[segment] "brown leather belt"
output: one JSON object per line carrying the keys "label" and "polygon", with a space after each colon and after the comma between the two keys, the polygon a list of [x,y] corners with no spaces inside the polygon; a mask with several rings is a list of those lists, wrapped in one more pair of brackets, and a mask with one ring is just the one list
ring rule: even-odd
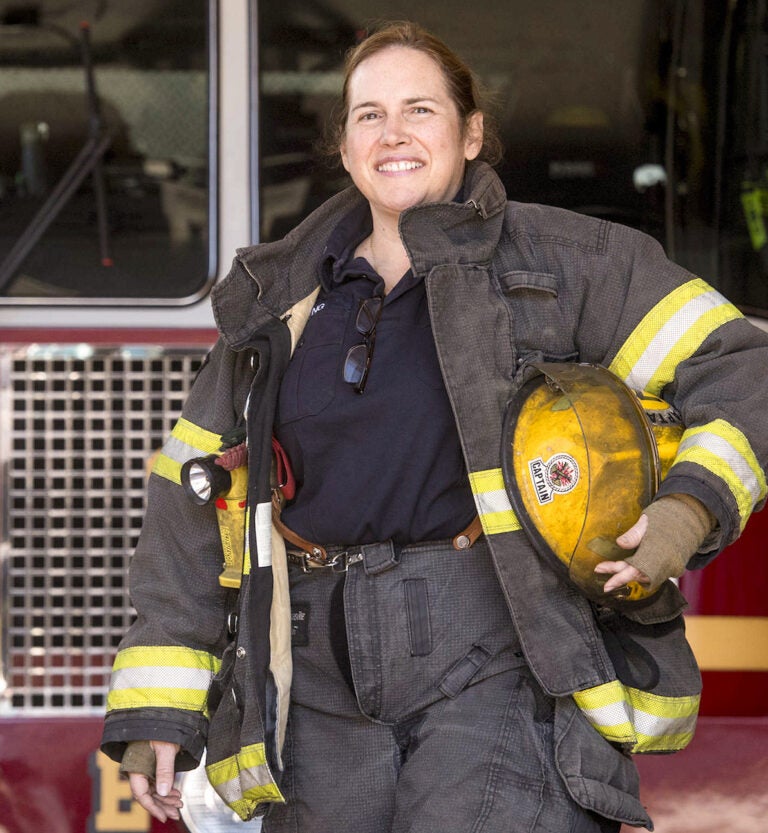
{"label": "brown leather belt", "polygon": [[[327,550],[322,545],[311,542],[298,535],[288,528],[281,520],[282,497],[278,488],[274,489],[272,500],[272,521],[276,528],[287,542],[291,544],[298,551],[297,555],[301,556],[305,565],[311,567],[328,567],[335,566],[334,556],[329,557]],[[463,550],[471,548],[483,532],[482,526],[479,516],[475,517],[469,525],[452,538],[453,547],[457,550]]]}

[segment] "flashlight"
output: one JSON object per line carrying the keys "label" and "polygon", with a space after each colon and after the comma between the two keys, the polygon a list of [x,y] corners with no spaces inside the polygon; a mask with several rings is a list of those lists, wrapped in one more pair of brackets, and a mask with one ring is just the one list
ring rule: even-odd
{"label": "flashlight", "polygon": [[205,457],[190,459],[183,464],[181,471],[181,483],[188,497],[195,503],[199,505],[205,505],[229,492],[232,486],[232,478],[230,472],[216,463],[217,455],[210,455]]}
{"label": "flashlight", "polygon": [[181,483],[187,496],[199,506],[214,502],[224,557],[223,571],[219,577],[219,584],[229,588],[240,588],[244,554],[248,472],[247,465],[241,465],[229,470],[218,463],[216,454],[187,460],[181,468]]}

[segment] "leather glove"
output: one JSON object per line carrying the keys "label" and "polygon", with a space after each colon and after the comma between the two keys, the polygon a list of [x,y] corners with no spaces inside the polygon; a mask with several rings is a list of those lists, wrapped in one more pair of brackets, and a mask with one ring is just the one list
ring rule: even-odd
{"label": "leather glove", "polygon": [[667,579],[682,575],[690,558],[697,552],[716,524],[715,516],[697,499],[687,494],[676,494],[662,497],[652,502],[644,511],[639,522],[616,540],[619,545],[629,549],[637,546],[636,551],[625,559],[626,563],[645,574],[649,580],[649,588],[654,591]]}
{"label": "leather glove", "polygon": [[154,780],[156,771],[156,759],[154,751],[151,746],[149,741],[130,741],[128,743],[121,762],[119,770],[121,774],[137,773],[145,776],[149,779]]}

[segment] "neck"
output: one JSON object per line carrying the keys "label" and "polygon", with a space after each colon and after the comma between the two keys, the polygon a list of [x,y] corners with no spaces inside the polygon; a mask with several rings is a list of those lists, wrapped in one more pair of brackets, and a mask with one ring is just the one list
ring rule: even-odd
{"label": "neck", "polygon": [[385,293],[389,292],[400,280],[410,267],[410,262],[406,251],[399,234],[397,227],[375,223],[373,231],[369,237],[358,247],[357,253],[366,257],[385,283]]}

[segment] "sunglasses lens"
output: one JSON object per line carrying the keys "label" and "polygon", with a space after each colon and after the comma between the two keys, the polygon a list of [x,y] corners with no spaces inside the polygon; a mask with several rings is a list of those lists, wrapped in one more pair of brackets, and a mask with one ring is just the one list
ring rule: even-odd
{"label": "sunglasses lens", "polygon": [[362,302],[359,309],[356,321],[356,327],[359,332],[364,335],[370,334],[375,327],[382,304],[382,298],[375,296]]}
{"label": "sunglasses lens", "polygon": [[352,347],[348,352],[343,370],[343,377],[345,382],[352,384],[358,385],[361,381],[365,372],[368,359],[369,350],[367,344],[360,344]]}

